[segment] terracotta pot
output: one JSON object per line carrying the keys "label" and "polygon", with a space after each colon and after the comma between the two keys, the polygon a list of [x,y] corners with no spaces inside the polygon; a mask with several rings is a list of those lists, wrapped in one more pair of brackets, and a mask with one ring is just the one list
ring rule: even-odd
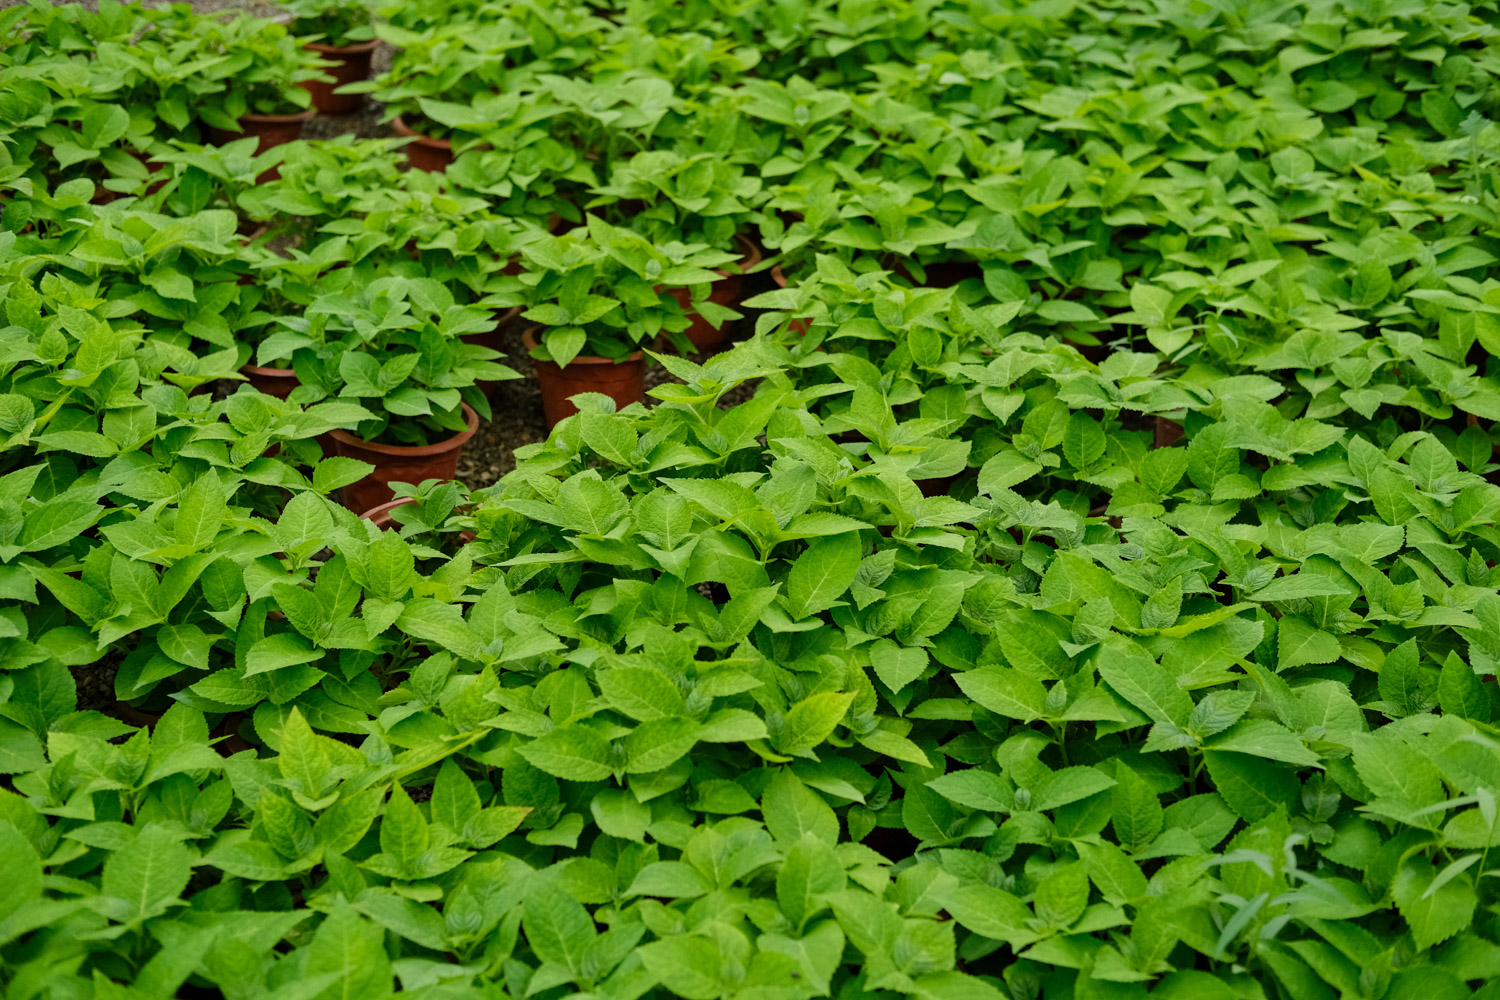
{"label": "terracotta pot", "polygon": [[416,484],[428,479],[451,480],[456,476],[458,462],[463,446],[477,432],[479,416],[468,404],[461,404],[467,428],[440,443],[422,446],[401,446],[369,442],[337,429],[330,432],[334,454],[371,463],[376,467],[368,477],[342,489],[345,506],[354,511],[367,511],[394,498],[389,482],[404,482]]}
{"label": "terracotta pot", "polygon": [[[586,392],[602,393],[613,399],[619,409],[635,402],[644,402],[644,353],[638,350],[618,364],[607,358],[593,356],[578,356],[564,368],[550,361],[533,361],[542,395],[544,413],[549,427],[578,412],[570,397]],[[528,352],[539,346],[536,334],[540,327],[533,327],[523,333],[523,342]]]}
{"label": "terracotta pot", "polygon": [[1159,448],[1170,447],[1184,437],[1184,428],[1179,422],[1160,416],[1155,416],[1152,448]]}
{"label": "terracotta pot", "polygon": [[451,141],[420,135],[409,128],[398,115],[392,122],[393,129],[399,137],[415,139],[406,146],[408,161],[411,167],[431,172],[444,172],[455,160]]}
{"label": "terracotta pot", "polygon": [[[208,130],[211,143],[220,145],[249,136],[254,136],[258,139],[257,154],[263,153],[275,147],[301,138],[305,124],[315,116],[315,110],[311,109],[296,114],[280,115],[246,114],[238,120],[244,132],[236,133],[212,127]],[[280,174],[273,170],[264,175],[274,179]]]}
{"label": "terracotta pot", "polygon": [[[739,302],[741,291],[743,273],[761,262],[761,253],[758,247],[746,236],[738,235],[734,238],[746,252],[740,263],[740,274],[716,268],[721,278],[712,284],[708,300],[721,306],[733,306]],[[727,340],[727,332],[723,326],[716,330],[704,319],[695,313],[691,316],[692,321],[685,333],[698,353],[718,347]],[[691,289],[684,287],[669,289],[670,294],[686,309],[691,305]]]}
{"label": "terracotta pot", "polygon": [[392,523],[391,511],[397,507],[415,502],[413,498],[407,497],[392,500],[365,511],[359,515],[360,519],[373,523],[378,528],[385,531]]}
{"label": "terracotta pot", "polygon": [[121,700],[116,700],[113,707],[112,714],[121,721],[138,728],[153,728],[163,713],[147,711],[136,708]]}
{"label": "terracotta pot", "polygon": [[[465,335],[461,338],[468,344],[493,350],[504,356],[505,352],[504,340],[506,332],[523,310],[518,306],[498,315],[495,328],[489,331]],[[477,381],[476,385],[488,396],[493,394],[501,383],[497,381]]]}
{"label": "terracotta pot", "polygon": [[245,375],[249,384],[261,393],[283,400],[287,399],[289,395],[300,383],[293,369],[255,366],[246,364],[240,371]]}
{"label": "terracotta pot", "polygon": [[319,43],[306,43],[306,48],[335,63],[324,71],[334,78],[334,84],[312,81],[301,84],[311,94],[315,111],[327,114],[349,114],[359,110],[364,100],[364,94],[339,94],[334,92],[337,87],[367,79],[370,75],[372,55],[378,44],[376,39],[367,42],[343,46],[336,46]]}
{"label": "terracotta pot", "polygon": [[[969,278],[982,279],[983,271],[978,263],[970,261],[949,261],[931,264],[923,268],[927,279],[922,287],[942,289],[953,287]],[[894,269],[896,274],[914,285],[918,284],[915,278],[903,263],[897,263]]]}
{"label": "terracotta pot", "polygon": [[[393,522],[391,513],[395,508],[416,502],[414,498],[409,497],[392,500],[366,511],[358,516],[363,520],[369,521],[382,531],[391,527]],[[472,531],[461,531],[458,536],[460,541],[466,544],[475,541],[477,536]]]}

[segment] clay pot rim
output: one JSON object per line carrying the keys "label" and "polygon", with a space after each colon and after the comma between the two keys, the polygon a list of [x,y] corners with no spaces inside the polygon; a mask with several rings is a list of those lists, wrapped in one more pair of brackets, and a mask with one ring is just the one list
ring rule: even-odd
{"label": "clay pot rim", "polygon": [[[617,362],[613,359],[599,356],[581,355],[577,356],[565,366],[557,366],[564,369],[576,364],[595,365],[616,365],[644,360],[644,351],[638,350]],[[524,331],[522,336],[523,344],[528,352],[540,346],[535,333],[543,327],[538,325],[531,327]],[[556,365],[555,362],[542,362]]]}
{"label": "clay pot rim", "polygon": [[[359,518],[376,526],[377,530],[384,531],[393,530],[401,526],[395,524],[390,515],[393,510],[398,507],[417,503],[417,498],[411,497],[397,498],[369,509],[359,515]],[[478,539],[474,532],[466,530],[458,533],[459,540],[466,545]]]}
{"label": "clay pot rim", "polygon": [[248,364],[241,366],[241,371],[257,375],[276,377],[296,377],[295,370],[290,368],[267,367]]}
{"label": "clay pot rim", "polygon": [[295,114],[264,114],[248,112],[240,117],[239,121],[243,122],[247,121],[266,124],[284,124],[310,121],[316,116],[317,112],[315,108],[311,108]]}
{"label": "clay pot rim", "polygon": [[738,272],[730,272],[716,268],[716,272],[724,277],[736,277],[744,275],[761,262],[763,256],[760,247],[746,235],[736,233],[734,239],[744,247],[748,247],[748,252],[740,259]]}
{"label": "clay pot rim", "polygon": [[[415,498],[405,497],[391,500],[369,509],[358,515],[359,519],[369,521],[383,530],[391,521],[389,514],[395,507],[411,504],[416,502]],[[384,524],[380,523],[383,516]]]}
{"label": "clay pot rim", "polygon": [[458,449],[476,433],[479,425],[479,415],[466,403],[460,402],[467,428],[444,440],[433,444],[418,446],[387,445],[358,438],[341,429],[334,429],[329,432],[330,436],[338,442],[378,454],[407,458],[426,457]]}
{"label": "clay pot rim", "polygon": [[372,51],[379,45],[379,39],[373,39],[369,41],[340,46],[332,45],[322,42],[304,42],[304,47],[321,53],[342,55],[355,54]]}
{"label": "clay pot rim", "polygon": [[514,321],[519,316],[522,311],[523,307],[518,305],[510,308],[498,316],[496,322],[498,328]]}
{"label": "clay pot rim", "polygon": [[435,138],[417,133],[405,124],[401,116],[397,115],[391,123],[398,136],[414,139],[416,144],[452,153],[452,144],[451,140]]}

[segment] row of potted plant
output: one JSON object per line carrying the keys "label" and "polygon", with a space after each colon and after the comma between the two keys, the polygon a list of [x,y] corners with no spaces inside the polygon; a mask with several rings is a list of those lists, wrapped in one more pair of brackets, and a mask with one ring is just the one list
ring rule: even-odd
{"label": "row of potted plant", "polygon": [[[497,141],[463,151],[444,177],[398,173],[391,143],[184,145],[105,205],[86,175],[59,183],[14,159],[0,242],[0,849],[0,992],[7,996],[308,995],[739,997],[1494,997],[1497,987],[1495,847],[1500,701],[1500,511],[1491,126],[1454,112],[1480,110],[1500,36],[1462,7],[1218,8],[968,3],[634,3],[591,19],[569,5],[461,0],[392,10],[404,30],[494,27],[486,43],[585,67],[539,149],[566,153],[547,171]],[[649,406],[587,393],[493,490],[412,481],[364,521],[329,497],[354,497],[371,467],[334,449],[449,435],[498,368],[480,340],[509,314],[565,376],[594,352],[616,373],[656,336],[677,341]],[[694,315],[723,318],[713,296],[757,230],[782,286],[742,303],[756,332],[731,351],[687,357]],[[291,365],[285,400],[240,383],[247,360]],[[649,82],[617,98],[598,89],[655,77],[702,102],[662,113]],[[118,703],[79,702],[76,681],[101,679]],[[762,79],[718,84],[756,58]]]}
{"label": "row of potted plant", "polygon": [[[1279,976],[1252,928],[1226,935],[1213,913],[1240,906],[1240,880],[1264,877],[1246,845],[1289,845],[1303,878],[1367,893],[1328,917],[1340,895],[1298,918],[1297,900],[1268,903],[1284,934],[1315,943],[1333,922],[1414,954],[1402,981],[1456,981],[1483,965],[1444,946],[1444,919],[1388,898],[1391,886],[1434,878],[1429,852],[1480,850],[1491,837],[1481,796],[1413,817],[1478,780],[1497,697],[1467,665],[1497,662],[1495,570],[1442,555],[1450,546],[1489,550],[1500,493],[1433,436],[1325,438],[1312,480],[1263,475],[1257,458],[1317,445],[1310,426],[1204,402],[1188,444],[1149,452],[1112,428],[1083,431],[1052,404],[1084,374],[1138,386],[1137,363],[1125,356],[1101,373],[1062,343],[1017,341],[959,394],[1017,382],[1022,430],[1065,475],[1113,481],[1125,524],[1116,528],[999,453],[953,495],[923,496],[921,481],[952,462],[953,430],[1003,419],[931,393],[893,403],[876,366],[850,391],[804,380],[788,349],[764,335],[698,365],[675,358],[685,383],[626,413],[588,398],[494,490],[470,496],[452,484],[422,483],[381,532],[325,498],[347,474],[338,459],[317,464],[309,484],[241,482],[232,466],[178,466],[157,503],[148,476],[106,507],[89,483],[1,480],[22,552],[9,557],[37,587],[7,643],[6,758],[16,770],[7,858],[70,871],[69,879],[21,884],[16,913],[62,913],[76,899],[123,900],[81,917],[109,932],[67,936],[41,919],[0,948],[7,970],[108,962],[121,938],[145,956],[177,956],[171,935],[214,919],[172,909],[179,896],[230,902],[243,921],[315,900],[325,923],[366,949],[370,983],[394,960],[481,989],[549,976],[585,988],[618,964],[566,964],[539,899],[569,908],[570,941],[625,920],[635,985],[699,993],[683,963],[839,943],[816,961],[757,959],[785,995],[818,996],[899,960],[917,997],[990,986],[1017,964],[997,947],[1121,947],[1120,974],[1190,991],[1211,982],[1142,958],[1133,945],[1158,940],[1148,917],[1167,916],[1174,953],[1238,958],[1263,981]],[[77,709],[67,668],[96,662],[106,646],[121,659],[113,684],[142,728]],[[714,904],[714,883],[760,905],[735,939],[686,918]],[[173,879],[127,910],[121,871],[145,857]],[[257,957],[252,965],[313,961],[334,932],[323,930]],[[246,976],[183,951],[184,979],[230,984]],[[752,871],[720,877],[707,849],[736,837]],[[804,903],[786,887],[811,853],[829,873]],[[137,777],[88,792],[88,775],[137,755]],[[471,924],[447,920],[482,884],[497,897]],[[1459,871],[1444,884],[1462,907],[1489,891]],[[941,944],[890,960],[880,933]],[[1086,917],[1086,906],[1118,909],[1106,938]],[[52,801],[101,802],[111,826]],[[761,379],[755,399],[721,409],[726,392]],[[1389,832],[1412,850],[1353,851]],[[1400,762],[1427,775],[1413,792],[1390,769]],[[235,406],[283,408],[260,393],[239,392]],[[1067,982],[1116,982],[1064,964]],[[812,418],[819,401],[843,397],[846,411]],[[66,862],[49,840],[79,830]]]}

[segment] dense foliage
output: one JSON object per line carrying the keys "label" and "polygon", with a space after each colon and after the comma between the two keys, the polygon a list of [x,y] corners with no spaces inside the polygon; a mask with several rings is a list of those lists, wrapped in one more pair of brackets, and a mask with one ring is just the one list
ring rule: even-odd
{"label": "dense foliage", "polygon": [[[279,23],[101,2],[97,12],[36,2],[0,12],[0,988],[7,1000],[347,997],[838,1000],[1500,999],[1500,727],[1500,364],[1499,15],[1492,5],[1390,1],[688,0],[426,0],[384,10],[373,32],[398,48],[388,73],[365,86],[411,129],[454,143],[446,174],[407,170],[396,140],[201,144],[248,113],[302,108],[321,65]],[[591,394],[495,486],[412,482],[384,530],[337,501],[371,466],[328,451],[330,433],[422,445],[490,413],[485,384],[516,376],[486,339],[500,320],[544,328],[538,358],[652,352],[671,375],[642,406]],[[749,239],[767,250],[761,283],[734,308],[706,297]],[[314,33],[364,34],[359,4],[296,4]],[[716,326],[743,316],[733,348],[695,357],[682,334],[696,318]],[[283,399],[247,385],[246,365],[288,368],[297,386]]]}

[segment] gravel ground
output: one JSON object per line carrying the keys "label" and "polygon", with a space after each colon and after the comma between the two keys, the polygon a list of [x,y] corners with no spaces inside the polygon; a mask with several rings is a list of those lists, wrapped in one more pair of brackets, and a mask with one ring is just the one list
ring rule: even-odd
{"label": "gravel ground", "polygon": [[[533,373],[533,364],[521,342],[522,324],[516,323],[505,331],[504,356],[501,360],[521,374],[522,378],[499,383],[491,399],[493,419],[482,423],[465,448],[459,464],[458,478],[473,490],[491,485],[515,467],[514,450],[525,445],[545,440],[548,430],[543,415],[540,391]],[[651,364],[649,359],[644,378],[647,391],[661,383],[682,381],[658,365]],[[755,389],[754,383],[747,383],[726,395],[720,402],[721,409],[749,400]],[[731,330],[731,342],[753,329],[753,318],[748,315]],[[747,280],[747,296],[760,290],[753,283],[757,275]]]}

